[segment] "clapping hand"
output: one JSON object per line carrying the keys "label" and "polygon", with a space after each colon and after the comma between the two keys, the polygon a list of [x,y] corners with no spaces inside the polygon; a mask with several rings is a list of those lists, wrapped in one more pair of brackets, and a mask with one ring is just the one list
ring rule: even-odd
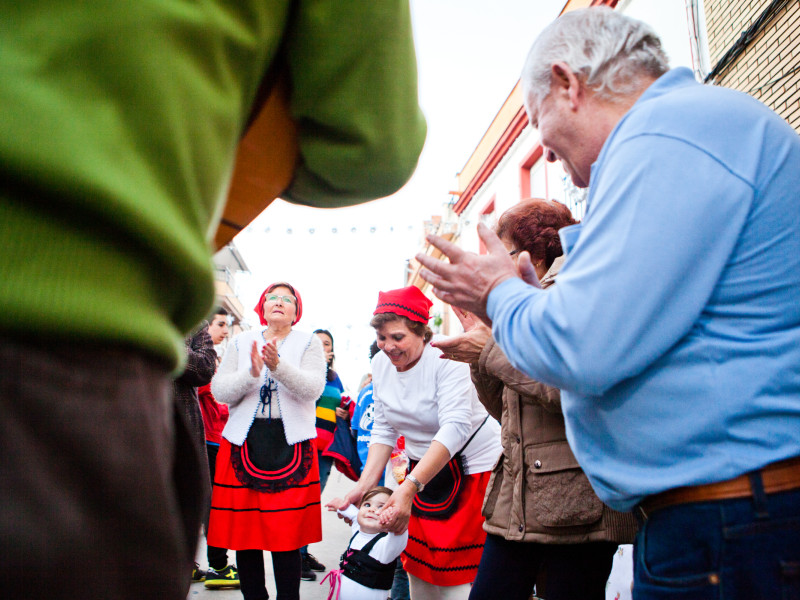
{"label": "clapping hand", "polygon": [[264,363],[270,371],[274,371],[277,367],[280,361],[277,348],[277,340],[273,338],[266,343],[262,349],[262,357]]}
{"label": "clapping hand", "polygon": [[420,273],[423,279],[432,284],[434,294],[445,302],[473,313],[484,322],[490,323],[486,310],[488,296],[492,289],[505,280],[519,275],[517,268],[501,240],[487,227],[481,223],[478,227],[479,236],[484,242],[489,253],[484,256],[465,251],[454,244],[434,235],[425,236],[429,243],[441,251],[449,259],[449,263],[424,254],[417,254],[416,259],[425,267]]}
{"label": "clapping hand", "polygon": [[426,240],[439,250],[449,259],[449,263],[424,254],[417,254],[415,258],[425,267],[420,273],[423,279],[432,284],[434,294],[448,304],[471,312],[487,325],[491,325],[486,309],[489,294],[498,285],[509,278],[520,277],[529,284],[539,287],[538,280],[529,253],[523,251],[519,256],[518,265],[515,265],[503,243],[494,232],[481,223],[478,227],[478,233],[489,253],[481,256],[464,250],[436,235],[427,235]]}
{"label": "clapping hand", "polygon": [[465,333],[431,343],[432,346],[442,351],[441,358],[468,363],[473,363],[478,361],[484,347],[492,335],[490,328],[470,313],[454,307],[454,312],[459,319],[464,329]]}
{"label": "clapping hand", "polygon": [[250,372],[251,376],[258,378],[264,365],[264,361],[262,355],[258,349],[257,342],[254,341],[252,344],[250,353],[251,365]]}

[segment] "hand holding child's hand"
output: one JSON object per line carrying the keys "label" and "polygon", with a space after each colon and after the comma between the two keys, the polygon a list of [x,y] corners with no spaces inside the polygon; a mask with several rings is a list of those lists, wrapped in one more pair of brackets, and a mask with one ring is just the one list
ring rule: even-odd
{"label": "hand holding child's hand", "polygon": [[381,530],[383,531],[392,532],[388,524],[397,516],[397,508],[394,506],[389,506],[382,509],[379,516],[381,524],[382,525]]}
{"label": "hand holding child's hand", "polygon": [[[378,514],[378,517],[382,527],[389,532],[400,534],[406,531],[408,527],[408,522],[410,517],[413,494],[409,495],[402,484],[401,487],[397,488]],[[407,484],[413,488],[413,484]]]}
{"label": "hand holding child's hand", "polygon": [[[352,503],[344,499],[336,497],[331,500],[325,504],[325,508],[329,511],[339,511],[344,509]],[[337,513],[338,518],[344,520],[348,525],[352,525],[352,520],[346,517],[342,513]]]}
{"label": "hand holding child's hand", "polygon": [[344,507],[350,503],[345,503],[343,499],[338,497],[334,498],[324,505],[328,511],[336,511]]}

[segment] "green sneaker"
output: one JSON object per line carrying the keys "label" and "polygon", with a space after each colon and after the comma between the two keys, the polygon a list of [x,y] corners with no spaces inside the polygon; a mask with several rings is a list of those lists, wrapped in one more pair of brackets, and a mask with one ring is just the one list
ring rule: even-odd
{"label": "green sneaker", "polygon": [[205,587],[209,589],[232,588],[239,588],[240,586],[238,571],[235,565],[227,565],[225,568],[219,571],[209,568],[206,574],[205,583]]}

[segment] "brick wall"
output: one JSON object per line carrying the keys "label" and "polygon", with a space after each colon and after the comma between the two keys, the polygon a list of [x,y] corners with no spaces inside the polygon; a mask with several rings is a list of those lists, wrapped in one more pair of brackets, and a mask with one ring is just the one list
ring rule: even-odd
{"label": "brick wall", "polygon": [[[768,23],[765,28],[747,47],[734,63],[729,66],[714,79],[713,83],[749,93],[766,104],[787,120],[796,131],[800,132],[800,0],[792,0]],[[705,0],[704,4],[711,64],[712,68],[738,40],[742,32],[748,28],[770,4],[770,0]]]}

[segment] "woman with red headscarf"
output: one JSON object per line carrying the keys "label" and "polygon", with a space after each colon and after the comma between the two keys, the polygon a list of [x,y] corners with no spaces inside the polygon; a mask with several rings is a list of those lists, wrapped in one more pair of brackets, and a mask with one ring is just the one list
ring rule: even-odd
{"label": "woman with red headscarf", "polygon": [[292,329],[302,316],[302,300],[296,289],[287,283],[279,282],[266,287],[255,309],[264,328],[243,332],[232,340],[212,384],[212,391],[217,400],[230,405],[230,417],[222,433],[223,438],[217,458],[208,540],[211,545],[236,550],[241,589],[245,600],[266,600],[269,596],[266,589],[263,550],[271,551],[278,596],[282,600],[298,600],[301,569],[300,547],[322,540],[318,462],[315,444],[315,404],[325,385],[326,363],[322,345],[317,336]]}
{"label": "woman with red headscarf", "polygon": [[481,506],[491,471],[501,451],[499,425],[479,402],[467,365],[439,358],[441,354],[428,343],[435,338],[427,324],[432,303],[417,287],[411,287],[379,293],[378,304],[370,324],[376,329],[378,347],[382,350],[372,360],[374,411],[374,422],[367,461],[358,483],[337,508],[359,503],[363,494],[377,484],[399,435],[405,436],[405,449],[411,461],[409,473],[384,506],[380,519],[387,529],[396,533],[409,532],[409,541],[401,560],[408,575],[412,600],[466,600],[477,569],[486,535],[482,528]]}

